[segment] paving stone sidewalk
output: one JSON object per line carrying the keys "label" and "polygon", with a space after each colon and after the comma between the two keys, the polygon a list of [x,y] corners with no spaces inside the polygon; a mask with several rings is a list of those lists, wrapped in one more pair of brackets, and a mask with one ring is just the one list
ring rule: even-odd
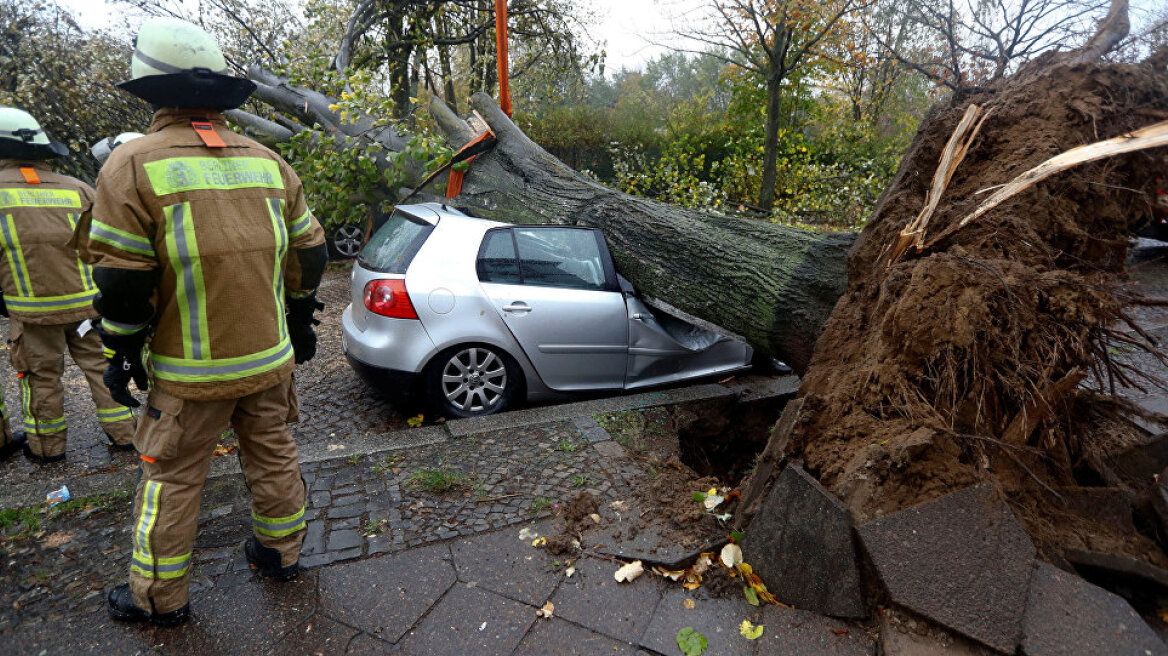
{"label": "paving stone sidewalk", "polygon": [[[24,536],[0,542],[0,645],[13,654],[139,653],[200,654],[589,654],[676,653],[676,630],[691,625],[707,635],[714,653],[796,653],[815,654],[872,653],[872,643],[863,630],[799,611],[752,608],[742,600],[709,599],[646,576],[633,585],[618,585],[613,578],[614,562],[586,557],[575,563],[575,576],[565,575],[567,564],[532,546],[530,533],[548,534],[561,504],[583,490],[598,496],[606,516],[608,502],[625,499],[646,474],[597,424],[585,418],[492,432],[372,456],[344,457],[306,465],[303,473],[310,489],[309,528],[301,562],[310,569],[294,584],[261,582],[249,569],[239,547],[249,533],[248,498],[241,476],[213,479],[205,490],[191,583],[195,619],[185,627],[168,630],[115,624],[105,617],[104,589],[124,577],[130,550],[130,497],[121,490],[44,515]],[[744,619],[790,629],[753,644],[741,637],[736,627]],[[550,600],[556,609],[553,619],[538,618],[535,612]],[[693,611],[682,606],[685,597],[697,601]]]}

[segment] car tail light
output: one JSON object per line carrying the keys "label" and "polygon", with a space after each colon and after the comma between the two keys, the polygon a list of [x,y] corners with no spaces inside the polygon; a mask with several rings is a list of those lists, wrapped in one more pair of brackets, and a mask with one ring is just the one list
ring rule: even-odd
{"label": "car tail light", "polygon": [[367,283],[364,289],[364,303],[367,309],[376,314],[392,318],[411,319],[419,319],[408,295],[403,279],[375,279]]}

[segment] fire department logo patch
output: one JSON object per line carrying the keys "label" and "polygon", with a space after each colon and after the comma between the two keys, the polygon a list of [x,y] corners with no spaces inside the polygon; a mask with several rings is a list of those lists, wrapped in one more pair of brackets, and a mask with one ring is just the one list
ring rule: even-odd
{"label": "fire department logo patch", "polygon": [[167,186],[173,190],[177,190],[187,188],[195,185],[198,180],[198,172],[188,164],[180,160],[171,162],[167,167],[166,172],[166,180]]}

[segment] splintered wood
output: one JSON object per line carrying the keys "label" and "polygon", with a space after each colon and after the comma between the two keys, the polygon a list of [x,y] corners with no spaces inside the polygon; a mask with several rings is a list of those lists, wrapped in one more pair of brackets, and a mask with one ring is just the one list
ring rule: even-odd
{"label": "splintered wood", "polygon": [[971,213],[926,242],[924,238],[930,221],[938,206],[940,199],[984,122],[992,110],[983,112],[980,105],[970,105],[945,147],[921,212],[901,230],[895,242],[886,248],[885,272],[911,248],[920,253],[982,216],[1005,201],[1050,176],[1082,164],[1118,155],[1161,146],[1168,146],[1168,121],[1160,122],[1114,138],[1073,148],[1047,160],[1023,173],[997,190]]}
{"label": "splintered wood", "polygon": [[895,243],[891,245],[885,266],[885,270],[892,266],[909,247],[916,246],[919,253],[929,222],[937,207],[957,168],[963,160],[985,121],[992,112],[983,110],[981,105],[971,104],[967,108],[961,121],[951,136],[944,149],[933,179],[932,185],[926,196],[926,202],[920,213],[901,231]]}

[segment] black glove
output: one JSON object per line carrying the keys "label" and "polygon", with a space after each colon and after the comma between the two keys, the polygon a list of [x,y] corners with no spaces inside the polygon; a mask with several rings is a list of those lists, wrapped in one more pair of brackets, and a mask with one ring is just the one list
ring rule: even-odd
{"label": "black glove", "polygon": [[9,317],[9,313],[2,293],[0,293],[0,316]]}
{"label": "black glove", "polygon": [[132,379],[139,391],[147,391],[149,386],[148,376],[143,361],[143,350],[149,332],[145,329],[133,334],[120,334],[111,332],[102,325],[100,321],[94,321],[94,329],[102,340],[107,361],[107,367],[103,375],[103,382],[110,392],[113,399],[123,405],[131,408],[140,406],[140,402],[132,396],[129,390],[129,384]]}
{"label": "black glove", "polygon": [[317,301],[314,294],[301,298],[289,298],[286,302],[288,334],[294,350],[296,364],[301,364],[312,359],[316,352],[317,339],[313,326],[321,324],[320,320],[314,318],[314,312],[325,307],[322,302]]}

